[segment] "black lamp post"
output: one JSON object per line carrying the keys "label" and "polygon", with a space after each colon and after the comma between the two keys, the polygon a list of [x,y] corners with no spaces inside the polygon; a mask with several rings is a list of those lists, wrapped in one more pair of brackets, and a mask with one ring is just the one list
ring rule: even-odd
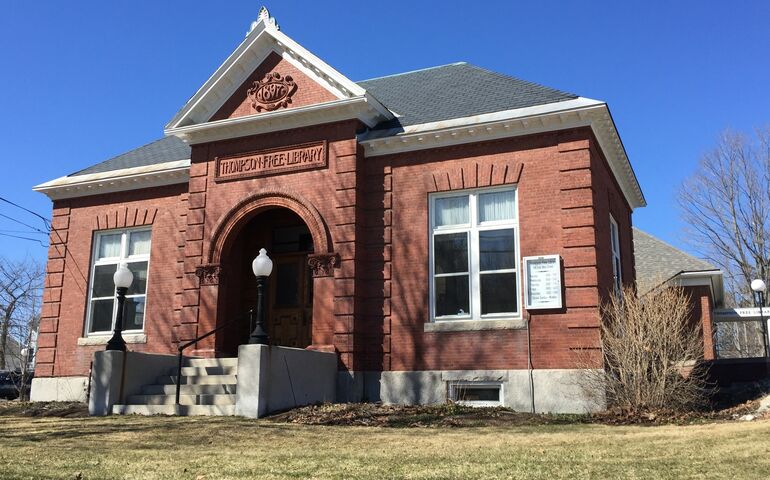
{"label": "black lamp post", "polygon": [[122,336],[123,319],[124,313],[125,296],[133,280],[133,275],[124,262],[118,268],[113,276],[113,280],[116,287],[118,306],[113,337],[107,342],[106,351],[126,351],[126,343]]}
{"label": "black lamp post", "polygon": [[768,341],[767,324],[764,318],[763,312],[764,298],[764,293],[766,290],[766,283],[761,279],[756,279],[751,282],[751,288],[757,295],[758,302],[760,311],[761,331],[763,339],[763,352],[765,357],[770,357],[770,353],[768,350]]}
{"label": "black lamp post", "polygon": [[267,255],[266,249],[260,249],[259,254],[252,262],[252,269],[257,281],[257,294],[256,323],[254,329],[251,333],[249,339],[249,344],[258,344],[267,345],[270,340],[264,326],[265,308],[264,304],[265,302],[265,291],[268,278],[272,271],[273,266],[273,262]]}

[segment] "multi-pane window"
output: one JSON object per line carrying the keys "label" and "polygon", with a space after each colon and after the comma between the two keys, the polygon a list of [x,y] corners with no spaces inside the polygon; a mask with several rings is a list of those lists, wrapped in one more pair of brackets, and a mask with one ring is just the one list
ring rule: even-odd
{"label": "multi-pane window", "polygon": [[432,196],[430,209],[431,221],[431,299],[432,317],[436,320],[469,319],[488,319],[517,316],[520,312],[519,301],[517,238],[516,190],[512,188],[479,190]]}
{"label": "multi-pane window", "polygon": [[616,293],[622,292],[622,279],[621,262],[620,243],[618,225],[612,216],[610,216],[610,233],[612,257],[613,277],[613,285]]}
{"label": "multi-pane window", "polygon": [[117,310],[117,305],[113,275],[121,263],[125,263],[133,275],[133,281],[127,292],[124,312],[123,331],[143,331],[147,284],[147,276],[150,253],[151,233],[150,229],[130,229],[126,230],[115,230],[97,233],[95,238],[93,261],[89,291],[87,334],[107,333],[113,331]]}

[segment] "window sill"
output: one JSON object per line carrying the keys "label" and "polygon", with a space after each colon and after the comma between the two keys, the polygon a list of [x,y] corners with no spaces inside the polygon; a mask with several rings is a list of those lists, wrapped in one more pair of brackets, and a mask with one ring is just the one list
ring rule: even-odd
{"label": "window sill", "polygon": [[[83,337],[77,339],[77,345],[82,346],[106,345],[112,336],[112,335],[101,335],[97,336]],[[145,334],[124,334],[123,338],[127,344],[143,344],[148,342]]]}
{"label": "window sill", "polygon": [[424,332],[447,332],[470,331],[495,330],[501,330],[522,329],[526,328],[526,319],[517,319],[487,320],[454,320],[433,322],[424,324]]}

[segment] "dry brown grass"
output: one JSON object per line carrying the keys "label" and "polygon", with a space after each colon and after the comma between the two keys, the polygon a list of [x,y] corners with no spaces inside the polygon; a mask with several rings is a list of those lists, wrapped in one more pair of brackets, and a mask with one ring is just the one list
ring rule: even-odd
{"label": "dry brown grass", "polygon": [[688,426],[618,427],[584,424],[442,429],[426,428],[399,429],[387,428],[306,426],[279,424],[236,418],[109,417],[76,419],[0,417],[0,477],[4,479],[39,478],[101,478],[151,479],[184,478],[206,480],[236,478],[592,478],[764,478],[770,469],[770,421],[721,423]]}

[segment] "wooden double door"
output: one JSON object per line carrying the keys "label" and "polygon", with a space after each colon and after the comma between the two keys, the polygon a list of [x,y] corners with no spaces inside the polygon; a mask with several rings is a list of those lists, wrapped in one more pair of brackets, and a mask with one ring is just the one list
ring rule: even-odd
{"label": "wooden double door", "polygon": [[312,323],[313,279],[307,261],[308,257],[306,253],[282,253],[273,255],[273,272],[270,278],[268,293],[269,300],[268,331],[270,338],[270,343],[275,345],[302,348],[309,346],[312,342]]}

